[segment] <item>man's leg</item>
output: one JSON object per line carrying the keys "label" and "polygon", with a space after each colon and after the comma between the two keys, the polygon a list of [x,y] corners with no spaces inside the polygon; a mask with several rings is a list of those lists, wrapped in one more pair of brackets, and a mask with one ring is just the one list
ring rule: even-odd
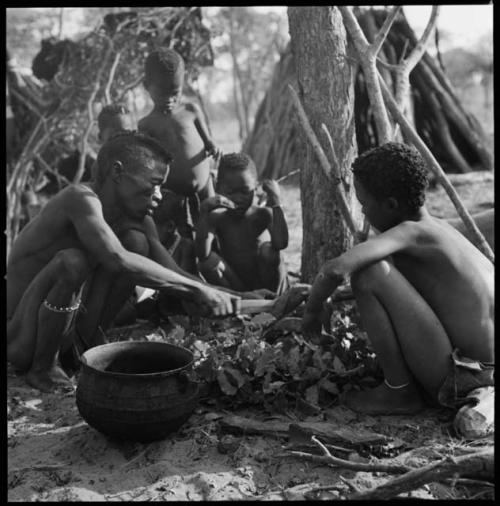
{"label": "man's leg", "polygon": [[449,371],[452,346],[445,331],[433,310],[409,282],[393,265],[386,261],[381,261],[357,272],[351,277],[351,283],[363,324],[377,355],[385,376],[385,382],[371,391],[354,393],[346,399],[346,405],[357,411],[371,413],[409,413],[418,411],[423,405],[417,386],[416,381],[431,395],[435,397],[439,388]]}
{"label": "man's leg", "polygon": [[[84,300],[85,312],[79,313],[76,324],[77,337],[83,338],[85,347],[93,347],[105,342],[105,332],[110,326],[118,313],[132,293],[135,285],[127,275],[116,276],[102,267],[98,267],[89,281]],[[119,236],[120,240],[125,248],[129,251],[145,256],[149,254],[149,244],[145,234],[136,230],[127,230]],[[79,349],[79,353],[86,350]]]}
{"label": "man's leg", "polygon": [[289,282],[285,263],[281,252],[274,249],[269,241],[260,245],[258,253],[259,286],[255,288],[266,288],[274,292],[278,295],[283,294],[289,287]]}
{"label": "man's leg", "polygon": [[82,285],[90,270],[85,254],[77,249],[67,249],[57,253],[54,257],[34,279],[24,294],[7,326],[7,359],[14,367],[27,372],[26,379],[29,384],[45,392],[51,391],[59,384],[71,386],[71,381],[57,364],[57,354],[64,336],[73,319],[74,313],[73,307],[77,306]]}
{"label": "man's leg", "polygon": [[198,267],[200,273],[208,283],[238,291],[244,291],[250,288],[249,287],[245,288],[242,282],[233,270],[225,261],[225,260],[216,253],[212,251],[207,258],[199,262]]}

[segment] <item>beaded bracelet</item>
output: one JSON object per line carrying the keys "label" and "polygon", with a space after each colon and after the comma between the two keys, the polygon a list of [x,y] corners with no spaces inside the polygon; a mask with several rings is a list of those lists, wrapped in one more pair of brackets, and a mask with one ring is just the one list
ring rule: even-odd
{"label": "beaded bracelet", "polygon": [[43,303],[45,307],[51,311],[59,313],[70,313],[77,310],[80,306],[81,302],[81,300],[77,301],[73,306],[56,306],[51,304],[45,299]]}

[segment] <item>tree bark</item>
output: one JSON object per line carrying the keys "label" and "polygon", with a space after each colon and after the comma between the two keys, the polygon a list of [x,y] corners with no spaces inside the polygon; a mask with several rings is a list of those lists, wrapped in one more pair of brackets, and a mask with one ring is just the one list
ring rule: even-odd
{"label": "tree bark", "polygon": [[[321,129],[321,124],[325,124],[335,142],[335,150],[340,172],[347,185],[346,198],[360,227],[362,222],[359,205],[354,195],[351,175],[349,169],[356,154],[354,115],[354,83],[353,64],[347,57],[347,39],[342,17],[337,7],[288,7],[292,51],[296,65],[298,94],[313,130],[320,141],[331,166],[334,162],[327,140]],[[339,203],[335,197],[334,178],[325,176],[316,154],[303,133],[299,132],[300,139],[299,150],[301,162],[301,192],[303,227],[302,262],[302,280],[310,283],[325,260],[338,256],[352,245],[352,237],[342,218]]]}

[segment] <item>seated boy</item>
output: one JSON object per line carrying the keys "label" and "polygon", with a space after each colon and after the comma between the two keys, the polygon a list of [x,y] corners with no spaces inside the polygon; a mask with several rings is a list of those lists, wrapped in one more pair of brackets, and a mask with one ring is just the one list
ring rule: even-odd
{"label": "seated boy", "polygon": [[[220,162],[216,189],[218,194],[204,201],[201,206],[201,213],[195,240],[200,272],[209,283],[241,291],[266,288],[280,295],[288,288],[286,269],[280,251],[288,246],[288,227],[280,204],[279,185],[274,181],[265,181],[262,186],[268,197],[266,207],[259,207],[253,203],[257,180],[256,168],[250,157],[242,153],[233,153],[222,156]],[[214,238],[218,241],[220,255],[213,250]]]}
{"label": "seated boy", "polygon": [[444,220],[432,217],[424,206],[427,172],[425,162],[416,150],[404,144],[388,143],[361,154],[353,163],[354,183],[357,197],[369,222],[381,233],[324,264],[314,282],[303,316],[303,331],[307,336],[321,331],[320,317],[323,303],[342,281],[349,275],[363,325],[374,348],[385,376],[384,382],[373,390],[353,393],[344,400],[352,410],[372,414],[405,414],[417,412],[423,407],[424,392],[440,404],[455,408],[464,403],[464,397],[475,387],[493,385],[494,363],[494,267],[490,260]]}
{"label": "seated boy", "polygon": [[200,202],[206,198],[214,195],[214,191],[209,162],[207,156],[212,155],[216,160],[220,153],[211,140],[200,109],[194,104],[181,101],[185,67],[182,57],[172,49],[162,48],[149,54],[145,63],[145,76],[144,85],[154,104],[154,108],[150,114],[139,121],[138,130],[158,140],[173,156],[172,166],[166,185],[168,189],[184,197],[185,221],[179,231],[182,236],[192,238],[193,230],[198,220]]}
{"label": "seated boy", "polygon": [[69,185],[52,198],[16,238],[8,259],[7,275],[7,360],[17,369],[27,373],[26,379],[29,384],[43,391],[52,391],[59,385],[71,387],[71,382],[58,363],[59,349],[65,340],[73,339],[80,352],[105,342],[105,332],[136,285],[159,290],[192,302],[204,312],[215,315],[226,315],[238,310],[239,297],[211,287],[178,267],[158,239],[156,228],[151,216],[162,197],[160,189],[168,175],[170,156],[155,140],[134,132],[126,132],[109,139],[98,152],[96,180],[87,184]]}

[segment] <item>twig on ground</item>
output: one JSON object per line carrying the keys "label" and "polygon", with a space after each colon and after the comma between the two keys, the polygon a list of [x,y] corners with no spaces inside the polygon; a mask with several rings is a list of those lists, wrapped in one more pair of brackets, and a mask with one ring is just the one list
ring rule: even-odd
{"label": "twig on ground", "polygon": [[472,472],[479,472],[490,474],[493,479],[494,475],[494,456],[493,448],[477,452],[474,454],[455,458],[447,457],[437,462],[434,462],[419,469],[414,469],[379,486],[369,490],[353,494],[348,499],[363,500],[379,499],[384,500],[389,499],[402,493],[411,491],[427,483],[432,482],[441,481],[446,478],[449,478],[456,474],[469,474]]}

